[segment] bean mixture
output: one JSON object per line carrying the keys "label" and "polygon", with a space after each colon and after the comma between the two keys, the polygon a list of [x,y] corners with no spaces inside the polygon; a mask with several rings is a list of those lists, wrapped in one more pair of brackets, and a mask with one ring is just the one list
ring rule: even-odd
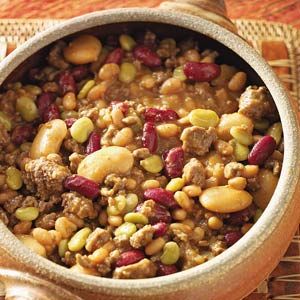
{"label": "bean mixture", "polygon": [[96,276],[129,279],[145,278],[167,275],[199,265],[218,255],[238,241],[257,221],[270,200],[279,178],[283,157],[283,145],[282,128],[276,108],[266,88],[248,85],[247,74],[233,66],[219,63],[219,53],[203,47],[201,40],[189,39],[177,41],[171,38],[160,38],[148,30],[145,34],[112,36],[102,39],[89,35],[81,35],[69,40],[60,40],[53,45],[39,67],[30,69],[20,82],[8,83],[2,90],[0,97],[0,219],[25,245],[38,254],[75,271]]}

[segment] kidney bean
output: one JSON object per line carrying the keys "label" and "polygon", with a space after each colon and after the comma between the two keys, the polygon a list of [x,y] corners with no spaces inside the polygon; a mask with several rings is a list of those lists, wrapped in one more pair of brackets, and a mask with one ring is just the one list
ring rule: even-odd
{"label": "kidney bean", "polygon": [[120,109],[124,115],[128,115],[127,114],[129,110],[129,107],[127,103],[119,101],[115,100],[117,101],[112,101],[111,100],[110,105],[112,108],[116,107]]}
{"label": "kidney bean", "polygon": [[184,152],[182,148],[181,147],[177,147],[171,149],[166,153],[162,156],[165,161],[165,172],[168,177],[173,178],[179,177],[182,175],[182,171],[184,166]]}
{"label": "kidney bean", "polygon": [[32,140],[34,136],[34,127],[28,124],[24,124],[26,125],[19,125],[15,127],[12,133],[12,138],[11,138],[13,143],[19,145],[21,144]]}
{"label": "kidney bean", "polygon": [[71,127],[75,122],[77,119],[73,118],[69,118],[64,120],[67,126],[67,128],[71,128]]}
{"label": "kidney bean", "polygon": [[162,205],[168,208],[173,208],[177,207],[177,203],[174,198],[173,193],[162,188],[151,188],[144,191],[144,198],[147,199],[151,199],[157,203]]}
{"label": "kidney bean", "polygon": [[163,109],[151,108],[147,108],[144,113],[144,117],[146,122],[163,122],[167,121],[176,120],[180,117],[178,115],[174,110],[170,109]]}
{"label": "kidney bean", "polygon": [[43,122],[47,122],[51,120],[58,119],[60,119],[60,112],[58,107],[56,103],[52,103],[47,109],[44,113],[42,117],[43,121]]}
{"label": "kidney bean", "polygon": [[148,67],[157,67],[161,65],[162,63],[161,59],[160,58],[157,54],[157,53],[153,51],[148,47],[143,45],[139,45],[134,48],[133,53],[134,58],[138,60]]}
{"label": "kidney bean", "polygon": [[229,232],[225,234],[225,238],[224,236],[226,242],[228,246],[231,246],[237,242],[242,236],[241,232],[237,231],[231,231],[233,232]]}
{"label": "kidney bean", "polygon": [[247,222],[253,217],[254,217],[256,210],[254,206],[252,205],[245,209],[234,213],[231,213],[229,218],[227,220],[226,218],[226,223],[230,224],[231,225],[242,225],[246,222]]}
{"label": "kidney bean", "polygon": [[71,92],[76,93],[77,88],[76,87],[76,83],[74,78],[70,71],[63,71],[59,76],[58,82],[60,89],[61,94],[64,95],[68,92]]}
{"label": "kidney bean", "polygon": [[142,141],[143,147],[148,148],[151,153],[153,153],[157,150],[158,144],[158,137],[155,126],[153,122],[146,122],[144,125],[143,130]]}
{"label": "kidney bean", "polygon": [[141,250],[133,249],[135,250],[130,250],[122,253],[119,258],[116,262],[116,266],[119,267],[125,266],[136,263],[145,258],[145,254]]}
{"label": "kidney bean", "polygon": [[158,263],[157,266],[158,267],[157,271],[157,275],[159,276],[163,276],[172,274],[177,272],[178,271],[176,265],[167,265],[160,263]]}
{"label": "kidney bean", "polygon": [[155,230],[154,235],[155,239],[156,237],[160,237],[162,236],[167,232],[168,226],[165,222],[159,222],[157,223],[152,226]]}
{"label": "kidney bean", "polygon": [[117,48],[115,49],[109,53],[105,60],[105,64],[111,63],[120,64],[121,64],[124,54],[124,53],[123,49],[119,48]]}
{"label": "kidney bean", "polygon": [[93,199],[99,195],[99,187],[97,183],[82,176],[76,175],[72,175],[68,177],[67,177],[64,182],[64,187],[67,189],[75,191],[86,197]]}
{"label": "kidney bean", "polygon": [[183,68],[184,72],[188,79],[195,81],[202,82],[207,82],[211,81],[219,76],[221,71],[220,66],[216,64],[212,63],[191,62],[186,62],[188,63],[185,63]]}
{"label": "kidney bean", "polygon": [[90,154],[100,149],[101,148],[100,143],[100,136],[96,132],[92,132],[89,137],[89,139],[86,148],[86,153],[89,154]]}
{"label": "kidney bean", "polygon": [[37,104],[40,116],[43,117],[44,113],[48,110],[49,106],[53,103],[56,97],[57,96],[53,93],[47,92],[46,93],[42,93],[38,98],[37,100]]}
{"label": "kidney bean", "polygon": [[248,156],[248,163],[252,165],[262,165],[272,154],[275,151],[276,147],[276,143],[275,139],[271,136],[267,135],[267,136],[262,137],[253,147],[251,151]]}
{"label": "kidney bean", "polygon": [[81,66],[77,66],[72,69],[71,74],[75,80],[76,81],[80,81],[86,77],[87,77],[88,73],[89,73],[88,69],[86,65],[79,65]]}

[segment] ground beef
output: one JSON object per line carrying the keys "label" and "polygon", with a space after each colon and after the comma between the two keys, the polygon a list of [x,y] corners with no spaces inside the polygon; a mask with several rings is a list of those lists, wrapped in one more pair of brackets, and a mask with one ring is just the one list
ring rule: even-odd
{"label": "ground beef", "polygon": [[6,211],[12,214],[13,213],[14,213],[17,208],[24,207],[38,207],[38,202],[36,198],[32,196],[28,196],[18,195],[9,201],[5,202],[3,206]]}
{"label": "ground beef", "polygon": [[211,145],[217,138],[217,134],[215,129],[211,127],[207,130],[201,127],[193,126],[192,127],[186,128],[183,131],[180,138],[183,142],[183,150],[192,154],[197,154],[195,155],[201,156],[209,152],[209,149]]}
{"label": "ground beef", "polygon": [[75,152],[73,153],[69,156],[70,165],[70,169],[72,173],[77,173],[77,170],[80,163],[85,157],[85,155],[79,154]]}
{"label": "ground beef", "polygon": [[130,243],[133,248],[140,248],[147,245],[152,239],[153,238],[153,234],[155,230],[151,225],[146,225],[140,229],[130,237]]}
{"label": "ground beef", "polygon": [[48,201],[40,201],[38,206],[40,211],[40,212],[47,213],[51,211],[57,204],[61,203],[62,199],[60,196],[61,195],[51,195]]}
{"label": "ground beef", "polygon": [[155,264],[151,261],[148,259],[143,259],[137,263],[126,266],[120,267],[115,269],[113,273],[113,278],[120,279],[135,279],[150,278],[155,276],[157,268]]}
{"label": "ground beef", "polygon": [[107,129],[101,138],[101,145],[109,146],[112,145],[112,138],[114,137],[118,130],[116,126],[114,125],[109,125]]}
{"label": "ground beef", "polygon": [[130,174],[130,177],[135,179],[138,185],[139,184],[145,179],[144,172],[138,168],[137,167],[133,167]]}
{"label": "ground beef", "polygon": [[0,207],[0,221],[1,221],[6,225],[8,225],[9,221],[9,220],[5,211]]}
{"label": "ground beef", "polygon": [[198,160],[194,158],[193,158],[184,166],[183,171],[183,178],[185,179],[186,183],[195,184],[201,187],[203,187],[205,184],[205,170],[201,162]]}
{"label": "ground beef", "polygon": [[210,242],[209,240],[209,247],[213,254],[216,256],[220,254],[225,251],[227,247],[225,242],[221,241],[218,240],[214,241],[215,237],[214,236]]}
{"label": "ground beef", "polygon": [[255,178],[249,178],[247,179],[247,183],[246,190],[252,192],[254,192],[260,189],[261,186],[260,185],[259,181],[257,177],[253,177]]}
{"label": "ground beef", "polygon": [[[10,166],[15,166],[19,157],[20,157],[20,153],[21,153],[20,149],[16,149],[16,150],[10,153],[7,153],[4,158],[6,163]],[[1,132],[0,134],[1,136]]]}
{"label": "ground beef", "polygon": [[83,154],[85,153],[85,147],[77,142],[72,138],[71,137],[64,140],[63,147],[68,151],[72,153],[76,153]]}
{"label": "ground beef", "polygon": [[102,264],[97,265],[97,270],[100,276],[104,276],[111,272],[112,267],[115,263],[119,257],[120,256],[120,252],[119,250],[115,250],[111,252],[110,252],[109,256],[106,258]]}
{"label": "ground beef", "polygon": [[155,213],[155,205],[156,205],[154,201],[152,200],[147,200],[143,202],[140,207],[139,212],[144,215],[148,218],[151,218]]}
{"label": "ground beef", "polygon": [[185,270],[201,264],[207,260],[203,257],[203,256],[199,254],[199,250],[197,248],[193,247],[192,247],[190,243],[181,243],[180,246],[180,251],[182,259],[182,269]]}
{"label": "ground beef", "polygon": [[111,236],[109,232],[108,231],[101,228],[96,228],[89,236],[87,239],[85,249],[90,252],[94,252],[94,251],[102,246],[111,239]]}
{"label": "ground beef", "polygon": [[264,117],[269,117],[274,119],[277,114],[276,108],[266,88],[262,87],[250,86],[246,90],[241,96],[239,102],[239,112],[245,115],[250,118],[258,120]]}
{"label": "ground beef", "polygon": [[57,213],[53,212],[54,213],[44,214],[40,215],[36,221],[35,220],[35,225],[36,227],[40,227],[47,230],[53,229],[55,226],[55,222],[58,217]]}
{"label": "ground beef", "polygon": [[64,208],[63,212],[73,214],[82,219],[86,218],[93,219],[97,216],[97,212],[94,207],[92,200],[85,197],[76,192],[70,192],[66,193],[62,193],[62,205]]}
{"label": "ground beef", "polygon": [[122,178],[118,176],[115,174],[110,174],[105,178],[104,185],[105,183],[105,187],[102,187],[101,190],[101,195],[104,196],[110,197],[114,195],[121,190],[124,190],[125,187],[127,182],[127,178]]}
{"label": "ground beef", "polygon": [[130,242],[128,237],[125,235],[119,235],[121,236],[116,236],[113,240],[116,247],[116,248],[120,250],[120,252],[124,252],[130,250],[131,248]]}
{"label": "ground beef", "polygon": [[271,170],[274,175],[279,176],[282,168],[282,162],[279,161],[275,159],[271,158],[267,159],[267,160],[264,165],[264,168],[269,169]]}
{"label": "ground beef", "polygon": [[27,188],[30,192],[35,193],[43,200],[47,200],[51,195],[63,192],[63,182],[65,178],[71,175],[71,174],[68,168],[57,163],[44,157],[38,158],[40,159],[30,160],[25,166],[25,171],[22,172],[23,176],[23,180]]}
{"label": "ground beef", "polygon": [[236,162],[231,162],[227,164],[226,163],[224,170],[224,174],[225,178],[229,179],[231,178],[238,177],[242,176],[242,174],[244,170],[244,165],[240,163]]}
{"label": "ground beef", "polygon": [[2,123],[0,123],[0,151],[4,149],[10,142],[10,137],[7,131]]}
{"label": "ground beef", "polygon": [[69,67],[69,63],[66,62],[63,56],[63,54],[62,49],[66,47],[66,43],[62,41],[58,41],[53,47],[50,51],[48,56],[47,58],[49,65],[63,70],[68,68]]}

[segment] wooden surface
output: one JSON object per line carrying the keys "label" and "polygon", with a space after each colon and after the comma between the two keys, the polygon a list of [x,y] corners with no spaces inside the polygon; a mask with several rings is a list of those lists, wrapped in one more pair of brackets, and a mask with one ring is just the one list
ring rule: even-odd
{"label": "wooden surface", "polygon": [[[0,18],[68,18],[93,11],[119,7],[135,7],[133,6],[154,7],[164,0],[75,0],[0,0]],[[290,24],[300,28],[300,0],[225,0],[227,5],[228,13],[230,18],[241,18],[260,19],[281,22]]]}

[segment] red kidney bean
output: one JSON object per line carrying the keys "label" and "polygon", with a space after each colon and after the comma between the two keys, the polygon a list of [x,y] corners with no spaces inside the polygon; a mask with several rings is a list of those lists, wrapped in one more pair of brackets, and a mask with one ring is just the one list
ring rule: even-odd
{"label": "red kidney bean", "polygon": [[89,154],[90,154],[100,149],[101,148],[100,143],[100,135],[95,132],[92,132],[89,137],[89,139],[86,148],[86,153]]}
{"label": "red kidney bean", "polygon": [[157,266],[158,267],[157,271],[157,275],[159,276],[163,276],[172,274],[177,272],[178,271],[176,265],[165,265],[161,263],[158,263]]}
{"label": "red kidney bean", "polygon": [[124,54],[124,53],[123,49],[119,48],[117,48],[115,49],[109,53],[105,60],[105,64],[111,63],[120,64],[121,64]]}
{"label": "red kidney bean", "polygon": [[72,175],[68,177],[67,177],[64,182],[64,186],[65,188],[70,190],[75,191],[84,196],[92,199],[98,196],[99,194],[99,188],[98,184],[91,180],[81,176],[77,175]]}
{"label": "red kidney bean", "polygon": [[212,63],[191,62],[188,62],[184,64],[184,69],[183,67],[184,73],[188,79],[195,81],[202,82],[207,82],[211,81],[219,76],[221,72],[220,66],[216,64]]}
{"label": "red kidney bean", "polygon": [[146,122],[144,125],[143,130],[142,141],[143,147],[148,148],[151,153],[153,153],[157,150],[158,144],[158,137],[155,126],[153,122]]}
{"label": "red kidney bean", "polygon": [[168,226],[166,223],[162,222],[159,222],[157,223],[152,226],[155,230],[154,235],[155,238],[163,236],[167,232]]}
{"label": "red kidney bean", "polygon": [[122,253],[119,258],[116,262],[116,267],[120,267],[125,266],[136,263],[145,258],[145,253],[144,255],[143,251],[135,249],[136,250],[130,250]]}
{"label": "red kidney bean", "polygon": [[77,119],[73,118],[69,118],[64,120],[67,126],[67,128],[71,128],[71,127],[75,122]]}
{"label": "red kidney bean", "polygon": [[226,242],[228,246],[231,246],[237,242],[242,236],[241,232],[237,231],[234,231],[226,233],[224,237]]}
{"label": "red kidney bean", "polygon": [[127,103],[119,101],[112,101],[111,100],[110,105],[112,108],[116,107],[120,109],[124,115],[128,115],[127,114],[129,110],[129,105]]}
{"label": "red kidney bean", "polygon": [[164,153],[163,158],[165,161],[165,172],[168,177],[173,178],[179,177],[182,175],[182,171],[184,166],[184,152],[182,148],[180,147],[170,149],[167,153]]}
{"label": "red kidney bean", "polygon": [[226,218],[226,223],[230,224],[231,225],[243,225],[244,223],[249,221],[255,214],[255,207],[251,205],[251,206],[241,211],[233,213],[231,213],[229,218],[227,220]]}
{"label": "red kidney bean", "polygon": [[[160,204],[155,203],[155,205],[152,209],[152,212],[148,217],[150,224],[154,225],[160,222],[169,224],[172,220],[170,212],[163,206],[159,205]],[[143,203],[142,203],[138,205],[135,210],[138,212],[140,211],[142,206],[143,206]]]}
{"label": "red kidney bean", "polygon": [[56,97],[56,96],[54,93],[46,92],[40,95],[37,100],[37,104],[40,116],[43,117],[43,116],[45,112],[54,101]]}
{"label": "red kidney bean", "polygon": [[74,78],[70,71],[63,71],[59,76],[58,82],[60,89],[61,94],[64,95],[68,92],[71,92],[76,93],[77,88],[76,87],[76,83]]}
{"label": "red kidney bean", "polygon": [[26,125],[19,125],[15,127],[12,133],[12,142],[17,145],[19,145],[21,144],[32,140],[34,136],[34,127],[28,124],[24,124]]}
{"label": "red kidney bean", "polygon": [[76,81],[80,81],[86,77],[87,77],[88,73],[89,73],[88,69],[86,65],[75,66],[71,71],[71,74],[75,80]]}
{"label": "red kidney bean", "polygon": [[276,148],[276,143],[275,139],[271,136],[266,136],[262,137],[253,147],[251,151],[248,156],[248,163],[252,165],[262,165],[272,154]]}
{"label": "red kidney bean", "polygon": [[133,53],[134,58],[138,60],[148,67],[157,67],[161,65],[162,63],[161,59],[157,54],[157,53],[153,51],[148,47],[143,45],[139,45],[134,48]]}
{"label": "red kidney bean", "polygon": [[167,121],[176,120],[180,117],[178,115],[174,110],[170,109],[163,109],[151,108],[147,108],[144,113],[144,117],[146,122],[163,122]]}
{"label": "red kidney bean", "polygon": [[162,205],[168,208],[173,208],[177,207],[177,203],[174,198],[173,193],[162,188],[149,188],[151,189],[146,189],[144,192],[144,198],[147,199],[151,199],[157,203]]}
{"label": "red kidney bean", "polygon": [[44,113],[42,118],[43,120],[43,122],[47,122],[51,120],[58,119],[60,119],[60,112],[58,107],[56,103],[52,103],[47,109]]}

